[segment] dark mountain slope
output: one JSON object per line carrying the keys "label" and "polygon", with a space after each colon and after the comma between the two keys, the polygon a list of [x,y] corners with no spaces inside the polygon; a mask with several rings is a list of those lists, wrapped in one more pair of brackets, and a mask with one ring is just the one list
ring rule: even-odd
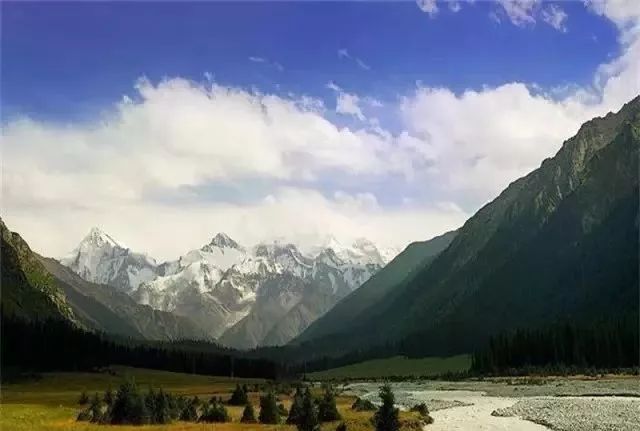
{"label": "dark mountain slope", "polygon": [[88,328],[114,334],[136,338],[156,340],[197,339],[206,339],[205,334],[194,325],[189,319],[166,312],[155,310],[148,306],[138,304],[128,295],[111,286],[97,284],[86,281],[71,270],[53,259],[37,256],[43,265],[56,280],[58,285],[64,292],[70,305],[78,318]]}
{"label": "dark mountain slope", "polygon": [[403,341],[406,348],[422,354],[445,354],[471,351],[492,333],[518,326],[533,326],[549,321],[567,319],[585,319],[597,316],[610,316],[638,306],[638,154],[640,122],[640,98],[636,98],[617,113],[593,120],[583,125],[576,136],[566,141],[555,157],[544,161],[540,168],[513,183],[495,199],[465,223],[450,246],[406,283],[391,290],[383,299],[367,309],[352,326],[325,337],[322,349],[342,343],[341,349],[361,349],[387,342]]}
{"label": "dark mountain slope", "polygon": [[383,268],[360,287],[342,300],[323,316],[311,324],[308,329],[292,342],[296,344],[325,336],[334,332],[338,332],[350,327],[368,307],[383,299],[390,291],[401,283],[411,278],[411,274],[415,273],[416,269],[424,267],[438,254],[447,248],[456,235],[456,231],[451,231],[426,241],[416,242],[411,244]]}
{"label": "dark mountain slope", "polygon": [[2,309],[5,314],[31,321],[36,320],[55,319],[68,320],[75,323],[76,319],[65,299],[64,295],[58,288],[53,277],[45,269],[19,234],[9,231],[0,218],[1,255],[0,260],[1,294]]}

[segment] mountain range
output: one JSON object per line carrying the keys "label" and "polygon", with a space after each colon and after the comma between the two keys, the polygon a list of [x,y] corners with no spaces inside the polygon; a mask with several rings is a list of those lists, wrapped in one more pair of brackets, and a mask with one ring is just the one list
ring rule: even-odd
{"label": "mountain range", "polygon": [[639,175],[640,117],[640,96],[623,106],[619,112],[596,118],[582,125],[576,135],[565,141],[554,157],[544,160],[539,168],[512,183],[496,198],[482,208],[461,227],[442,252],[423,262],[411,258],[406,251],[294,340],[295,354],[302,357],[311,351],[314,356],[346,354],[392,344],[409,353],[421,356],[468,353],[484,345],[492,334],[508,332],[516,328],[532,328],[555,322],[584,322],[604,320],[638,310]]}
{"label": "mountain range", "polygon": [[476,212],[460,229],[423,242],[413,243],[388,263],[394,252],[380,249],[365,239],[345,247],[332,238],[303,251],[295,245],[279,241],[244,247],[225,234],[218,234],[201,247],[163,264],[132,250],[99,229],[93,228],[73,252],[59,261],[35,254],[19,234],[10,231],[0,219],[2,295],[2,312],[28,320],[63,319],[79,327],[135,338],[170,340],[204,339],[243,349],[288,344],[277,351],[280,358],[302,360],[372,351],[382,346],[396,346],[396,351],[422,356],[468,353],[484,346],[491,335],[519,328],[533,328],[555,322],[603,320],[637,310],[638,287],[640,96],[617,111],[587,122],[564,144],[554,157],[544,160],[539,168],[510,184],[499,196]]}
{"label": "mountain range", "polygon": [[312,322],[327,311],[342,298],[356,289],[383,266],[394,251],[381,251],[370,241],[358,239],[350,246],[344,246],[331,237],[304,253],[294,244],[277,241],[244,247],[223,233],[218,233],[206,244],[181,256],[177,260],[160,263],[143,254],[134,252],[98,228],[92,228],[90,232],[70,254],[59,261],[88,282],[107,284],[128,295],[138,303],[191,320],[203,333],[227,346],[246,349],[266,345],[283,345],[299,334]]}

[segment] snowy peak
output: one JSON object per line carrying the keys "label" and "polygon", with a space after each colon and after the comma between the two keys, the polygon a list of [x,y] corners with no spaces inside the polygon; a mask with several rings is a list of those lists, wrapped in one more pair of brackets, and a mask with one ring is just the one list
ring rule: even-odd
{"label": "snowy peak", "polygon": [[103,284],[109,284],[127,292],[137,287],[140,283],[153,279],[157,276],[157,266],[154,260],[143,254],[134,253],[107,233],[97,227],[93,227],[74,250],[59,261],[88,281]]}
{"label": "snowy peak", "polygon": [[116,247],[125,249],[126,247],[123,246],[111,236],[106,233],[98,227],[93,226],[90,230],[86,237],[82,240],[81,245],[84,243],[85,244],[93,245],[97,247],[102,247],[108,245],[112,247]]}
{"label": "snowy peak", "polygon": [[239,244],[224,233],[217,233],[211,240],[209,244],[202,248],[204,249],[213,247],[239,249],[243,248],[239,246]]}

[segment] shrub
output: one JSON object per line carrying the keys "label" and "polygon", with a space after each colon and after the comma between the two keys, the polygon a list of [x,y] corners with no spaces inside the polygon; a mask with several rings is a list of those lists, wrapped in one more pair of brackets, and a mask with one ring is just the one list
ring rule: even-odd
{"label": "shrub", "polygon": [[429,415],[429,411],[427,406],[425,403],[421,403],[411,407],[410,411],[417,412],[422,416],[427,416]]}
{"label": "shrub", "polygon": [[320,422],[329,422],[338,420],[342,419],[337,409],[336,404],[335,394],[333,389],[330,385],[326,385],[325,390],[323,396],[320,401],[318,407],[318,417]]}
{"label": "shrub", "polygon": [[215,423],[219,423],[228,422],[229,418],[228,413],[224,405],[217,399],[216,402],[208,404],[199,420],[200,422]]}
{"label": "shrub", "polygon": [[399,431],[399,412],[395,405],[395,398],[390,386],[386,384],[380,388],[379,393],[382,403],[374,415],[373,421],[375,426],[376,431]]}
{"label": "shrub", "polygon": [[91,411],[88,408],[83,410],[78,414],[76,421],[90,421],[92,417]]}
{"label": "shrub", "polygon": [[374,411],[377,409],[376,407],[371,401],[362,399],[361,398],[357,398],[355,402],[353,404],[351,408],[354,410],[359,411]]}
{"label": "shrub", "polygon": [[90,421],[95,423],[99,423],[103,422],[103,413],[101,403],[99,397],[96,392],[91,399],[89,408],[88,409],[91,416]]}
{"label": "shrub", "polygon": [[253,407],[251,403],[247,403],[245,407],[241,418],[241,423],[256,423],[257,421],[255,417],[255,413]]}
{"label": "shrub", "polygon": [[198,398],[196,396],[195,398],[186,402],[181,412],[180,411],[179,419],[182,421],[194,422],[198,420],[198,415],[197,408],[200,403]]}
{"label": "shrub", "polygon": [[260,405],[259,422],[265,424],[278,424],[280,420],[279,412],[275,395],[271,390],[265,395],[260,398]]}
{"label": "shrub", "polygon": [[80,395],[78,402],[79,405],[85,405],[89,402],[89,398],[85,390]]}
{"label": "shrub", "polygon": [[113,403],[114,399],[114,395],[112,390],[110,386],[105,392],[103,399],[105,403],[109,406],[111,406]]}
{"label": "shrub", "polygon": [[336,427],[336,431],[347,431],[347,427],[345,423],[343,422],[342,422]]}

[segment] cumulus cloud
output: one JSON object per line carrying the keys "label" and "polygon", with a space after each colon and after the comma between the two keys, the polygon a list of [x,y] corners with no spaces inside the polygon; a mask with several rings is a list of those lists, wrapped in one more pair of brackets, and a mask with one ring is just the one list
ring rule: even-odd
{"label": "cumulus cloud", "polygon": [[[135,249],[147,251],[160,258],[173,258],[186,250],[197,247],[216,231],[225,231],[246,244],[278,236],[304,244],[333,233],[340,240],[363,235],[383,244],[401,245],[458,227],[472,211],[492,198],[509,183],[537,166],[575,132],[583,121],[616,109],[640,92],[640,40],[637,32],[639,17],[631,3],[620,2],[615,5],[590,4],[591,10],[612,20],[620,30],[622,55],[595,70],[592,85],[547,92],[520,82],[455,93],[449,89],[421,85],[395,103],[386,100],[379,116],[400,116],[402,129],[395,133],[383,128],[377,120],[363,121],[361,126],[340,127],[331,121],[323,101],[307,96],[265,94],[216,84],[211,75],[204,84],[176,78],[153,83],[143,79],[137,83],[135,92],[113,106],[111,112],[89,123],[59,124],[20,118],[5,123],[2,130],[3,174],[3,218],[39,251],[56,257],[70,250],[92,225],[100,225]],[[366,119],[360,108],[374,106],[375,95],[349,94],[332,82],[328,86],[337,93],[336,112]],[[212,197],[228,183],[252,189],[251,199],[220,199]],[[394,195],[402,204],[392,206],[384,201]],[[171,199],[181,196],[178,204]]]}
{"label": "cumulus cloud", "polygon": [[[241,181],[245,184],[290,184],[294,187],[317,189],[326,177],[356,178],[381,177],[389,175],[410,176],[414,165],[411,149],[397,151],[396,137],[388,133],[336,126],[324,117],[324,106],[321,101],[307,97],[289,98],[212,84],[204,85],[175,77],[155,83],[140,79],[133,97],[126,97],[107,115],[94,122],[64,125],[23,118],[8,122],[2,130],[3,168],[3,210],[10,225],[28,234],[28,238],[49,254],[59,255],[82,235],[83,230],[94,224],[103,224],[132,244],[136,244],[135,226],[141,228],[149,243],[144,245],[154,254],[165,257],[169,246],[184,252],[184,246],[170,237],[176,232],[186,239],[213,229],[224,230],[236,220],[265,234],[282,229],[298,233],[312,228],[309,214],[298,210],[304,199],[310,199],[309,206],[322,203],[326,210],[309,208],[309,213],[322,214],[329,230],[346,218],[340,210],[346,205],[341,195],[334,196],[335,203],[306,191],[298,195],[290,193],[275,193],[281,214],[291,201],[289,218],[266,217],[266,209],[251,202],[224,204],[198,195],[199,191],[215,190],[222,184]],[[341,111],[361,117],[356,103],[342,100]],[[57,235],[56,222],[70,229],[67,240]],[[179,205],[164,202],[162,198],[180,195],[186,202]],[[162,238],[159,219],[167,223],[169,237]],[[358,227],[351,224],[342,232],[358,232]],[[150,235],[150,225],[158,228],[156,235]],[[394,231],[389,223],[380,231]],[[251,228],[237,228],[236,232],[250,232]],[[267,205],[269,199],[262,199],[260,205]],[[65,216],[73,223],[64,223]]]}
{"label": "cumulus cloud", "polygon": [[592,85],[585,87],[574,86],[563,90],[561,98],[556,92],[544,93],[525,84],[516,82],[477,91],[469,90],[457,95],[448,89],[419,86],[413,94],[405,97],[400,106],[412,148],[419,149],[425,160],[430,160],[428,174],[454,194],[470,195],[480,203],[495,195],[512,181],[537,167],[543,159],[555,153],[564,141],[575,133],[584,121],[619,109],[622,105],[640,93],[640,38],[622,33],[624,39],[628,41],[621,56],[609,63],[601,65],[595,73]]}

